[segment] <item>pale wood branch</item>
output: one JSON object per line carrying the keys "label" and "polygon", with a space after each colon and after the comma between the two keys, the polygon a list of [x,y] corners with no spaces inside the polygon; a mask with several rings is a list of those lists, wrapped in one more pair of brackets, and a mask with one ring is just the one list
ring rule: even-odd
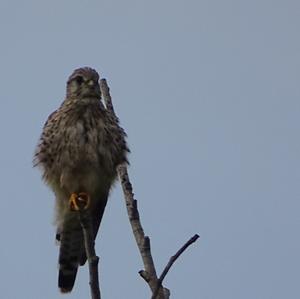
{"label": "pale wood branch", "polygon": [[[137,202],[134,198],[133,188],[129,178],[126,164],[122,164],[117,167],[118,174],[122,187],[126,204],[127,211],[129,219],[136,242],[144,265],[144,270],[139,271],[140,276],[147,282],[152,292],[152,299],[170,299],[170,291],[166,288],[163,287],[162,282],[173,264],[180,255],[193,243],[200,237],[196,234],[181,247],[174,256],[172,256],[159,278],[158,279],[151,251],[150,238],[145,235],[140,219],[139,212],[137,206]],[[106,109],[117,123],[118,119],[114,111],[112,100],[107,83],[105,79],[100,79],[100,87]]]}
{"label": "pale wood branch", "polygon": [[[141,255],[145,270],[139,271],[140,274],[148,284],[152,292],[154,292],[156,288],[158,280],[151,252],[150,238],[144,234],[144,231],[140,220],[139,213],[137,207],[137,202],[134,198],[131,182],[130,182],[126,165],[122,163],[117,169],[118,175],[121,182],[122,188],[124,195],[129,219],[136,242]],[[118,119],[114,111],[111,97],[109,92],[109,88],[105,79],[100,79],[100,85],[101,93],[107,110],[114,119],[118,122]],[[168,299],[170,294],[169,290],[160,286],[158,299]]]}
{"label": "pale wood branch", "polygon": [[85,210],[84,208],[80,207],[79,212],[78,210],[79,219],[83,232],[85,249],[87,257],[89,269],[90,285],[91,299],[101,299],[101,295],[100,291],[99,282],[98,268],[99,258],[96,254],[95,249],[95,244],[93,234],[93,229],[92,225],[91,216],[89,212],[89,209]]}
{"label": "pale wood branch", "polygon": [[[134,236],[142,258],[145,270],[140,271],[139,273],[143,279],[147,282],[153,294],[158,283],[158,280],[154,263],[151,252],[150,238],[147,236],[145,236],[140,220],[139,213],[137,207],[137,202],[134,198],[134,195],[132,191],[132,186],[129,180],[127,169],[126,165],[122,165],[118,167],[118,173],[121,181],[123,192],[125,197],[127,210],[130,222]],[[168,289],[165,288],[160,285],[158,298],[165,299],[169,298],[170,293]]]}

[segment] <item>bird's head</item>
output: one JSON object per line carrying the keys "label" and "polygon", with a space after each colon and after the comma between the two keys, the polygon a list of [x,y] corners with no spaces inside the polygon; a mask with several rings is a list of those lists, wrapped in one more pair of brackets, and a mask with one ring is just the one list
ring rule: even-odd
{"label": "bird's head", "polygon": [[75,70],[68,79],[67,84],[67,98],[96,98],[100,99],[101,97],[99,82],[99,74],[93,69],[88,67],[84,67]]}

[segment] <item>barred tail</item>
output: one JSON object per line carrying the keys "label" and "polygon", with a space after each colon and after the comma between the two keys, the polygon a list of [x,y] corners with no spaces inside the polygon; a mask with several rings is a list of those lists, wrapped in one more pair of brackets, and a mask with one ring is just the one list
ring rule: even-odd
{"label": "barred tail", "polygon": [[65,267],[60,268],[59,272],[58,281],[58,286],[60,290],[63,293],[67,293],[72,291],[75,281],[78,268],[78,266],[72,266],[68,268],[64,266]]}
{"label": "barred tail", "polygon": [[60,242],[59,264],[58,286],[63,294],[71,291],[74,285],[78,268],[78,266],[82,264],[81,262],[81,258],[84,253],[84,244],[83,235],[80,224],[78,219],[66,219],[62,230],[57,236]]}

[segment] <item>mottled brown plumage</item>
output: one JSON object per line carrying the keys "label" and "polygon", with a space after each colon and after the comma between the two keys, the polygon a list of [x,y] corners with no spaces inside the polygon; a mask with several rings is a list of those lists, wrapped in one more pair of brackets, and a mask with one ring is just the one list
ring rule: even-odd
{"label": "mottled brown plumage", "polygon": [[66,98],[58,109],[50,115],[44,127],[35,155],[34,164],[40,166],[45,181],[54,192],[56,199],[56,213],[57,239],[60,243],[59,266],[59,287],[62,292],[69,292],[73,288],[78,266],[84,264],[86,259],[83,241],[83,236],[77,214],[70,210],[69,201],[71,194],[83,192],[90,196],[90,208],[95,238],[103,215],[110,189],[116,178],[116,166],[127,161],[126,155],[128,150],[125,140],[126,135],[124,131],[106,110],[102,102],[99,84],[99,74],[94,70],[87,67],[75,70],[67,81],[67,91]]}

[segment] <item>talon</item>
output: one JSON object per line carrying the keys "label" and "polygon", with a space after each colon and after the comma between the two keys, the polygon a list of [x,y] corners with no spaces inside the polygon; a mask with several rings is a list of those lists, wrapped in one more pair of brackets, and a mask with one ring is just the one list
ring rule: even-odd
{"label": "talon", "polygon": [[78,194],[76,193],[72,193],[69,199],[69,203],[71,211],[78,211],[83,209],[85,210],[89,208],[90,204],[90,198],[88,194],[84,192],[82,192]]}
{"label": "talon", "polygon": [[87,210],[89,208],[90,204],[90,197],[87,193],[83,192],[79,193],[77,200],[79,201],[79,205],[85,210]]}
{"label": "talon", "polygon": [[77,203],[77,201],[78,195],[76,193],[72,193],[69,199],[69,204],[71,212],[72,211],[79,211],[79,207]]}

